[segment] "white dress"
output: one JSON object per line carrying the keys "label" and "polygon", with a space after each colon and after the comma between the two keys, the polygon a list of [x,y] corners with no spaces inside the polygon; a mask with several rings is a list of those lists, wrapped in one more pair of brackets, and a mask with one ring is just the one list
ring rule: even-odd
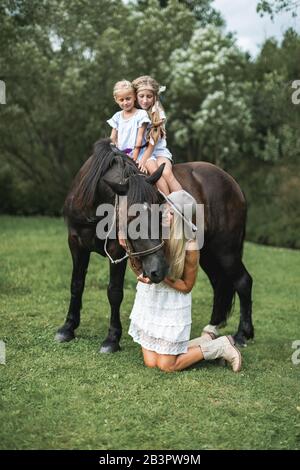
{"label": "white dress", "polygon": [[[118,131],[118,137],[117,146],[121,151],[125,151],[131,158],[135,146],[138,130],[145,123],[149,124],[151,121],[146,111],[139,108],[132,117],[124,119],[122,110],[114,114],[111,119],[107,120],[107,122],[110,126]],[[142,145],[146,144],[146,132],[144,132],[143,140]]]}
{"label": "white dress", "polygon": [[162,354],[178,355],[187,351],[191,328],[191,308],[192,300],[191,293],[182,293],[170,287],[163,282],[156,284],[146,284],[138,281],[136,295],[132,311],[130,317],[131,322],[129,332],[135,342],[139,343],[143,348]]}

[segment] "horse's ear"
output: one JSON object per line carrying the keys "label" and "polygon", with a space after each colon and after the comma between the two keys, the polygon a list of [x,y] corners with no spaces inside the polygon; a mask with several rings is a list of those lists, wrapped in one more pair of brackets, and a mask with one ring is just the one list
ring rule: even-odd
{"label": "horse's ear", "polygon": [[126,181],[123,183],[119,183],[107,180],[108,179],[103,179],[103,180],[112,190],[115,193],[122,196],[127,194],[129,185],[128,186],[128,181]]}
{"label": "horse's ear", "polygon": [[159,167],[151,176],[147,177],[146,176],[146,181],[150,184],[154,185],[160,178],[163,172],[165,165],[165,163],[164,163],[159,166]]}

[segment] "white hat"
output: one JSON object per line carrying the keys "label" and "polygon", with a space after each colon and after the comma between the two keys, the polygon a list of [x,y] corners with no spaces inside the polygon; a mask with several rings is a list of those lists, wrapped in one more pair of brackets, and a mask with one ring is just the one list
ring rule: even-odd
{"label": "white hat", "polygon": [[175,212],[181,216],[184,222],[185,235],[187,239],[194,239],[197,228],[192,222],[192,218],[196,213],[197,203],[193,196],[184,190],[183,190],[173,192],[167,196],[165,194],[164,196],[167,202],[171,205]]}

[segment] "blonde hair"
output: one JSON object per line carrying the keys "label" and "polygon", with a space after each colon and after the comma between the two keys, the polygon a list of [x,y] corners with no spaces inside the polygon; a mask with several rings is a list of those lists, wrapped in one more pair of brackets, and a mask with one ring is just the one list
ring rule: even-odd
{"label": "blonde hair", "polygon": [[145,75],[146,76],[141,76],[133,80],[132,84],[137,95],[141,90],[148,90],[153,92],[154,96],[154,101],[153,105],[157,104],[147,111],[149,116],[151,120],[151,126],[147,134],[147,141],[156,144],[160,138],[166,138],[166,133],[165,128],[159,112],[163,111],[163,107],[159,99],[159,94],[162,88],[155,79],[149,76]]}
{"label": "blonde hair", "polygon": [[170,265],[168,277],[170,277],[172,280],[181,279],[183,274],[185,261],[186,251],[186,242],[189,241],[185,238],[184,231],[184,224],[181,216],[174,212],[174,218],[171,224],[170,229],[170,233],[169,238],[166,242],[166,254]]}
{"label": "blonde hair", "polygon": [[153,92],[156,99],[158,96],[160,87],[157,81],[156,80],[149,76],[145,75],[146,76],[141,76],[133,80],[132,84],[134,88],[137,93],[141,90],[149,90]]}
{"label": "blonde hair", "polygon": [[115,83],[113,90],[113,95],[116,100],[118,94],[127,90],[129,90],[135,94],[135,89],[130,81],[124,79]]}

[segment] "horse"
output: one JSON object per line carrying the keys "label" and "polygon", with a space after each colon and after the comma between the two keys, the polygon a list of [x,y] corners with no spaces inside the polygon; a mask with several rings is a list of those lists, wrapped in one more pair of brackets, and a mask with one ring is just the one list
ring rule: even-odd
{"label": "horse", "polygon": [[[107,293],[111,309],[110,324],[107,336],[101,345],[100,352],[109,353],[119,351],[122,332],[120,317],[120,307],[123,297],[123,286],[126,267],[125,253],[117,238],[109,239],[105,250],[105,241],[97,237],[96,228],[100,218],[95,215],[99,205],[106,203],[114,204],[116,195],[129,195],[129,205],[135,203],[161,204],[163,198],[154,185],[163,172],[163,165],[152,175],[147,177],[139,171],[136,165],[127,155],[113,147],[109,139],[102,139],[94,145],[94,153],[85,163],[76,176],[64,204],[64,216],[68,226],[68,240],[73,262],[73,268],[71,284],[71,298],[68,312],[64,325],[57,331],[56,340],[60,342],[69,341],[75,338],[75,330],[79,325],[85,279],[91,252],[96,252],[103,256],[110,252],[110,275]],[[252,322],[252,278],[242,261],[247,209],[245,197],[237,182],[227,173],[218,167],[207,162],[177,163],[173,168],[174,175],[185,190],[192,194],[199,204],[204,204],[204,244],[201,250],[200,265],[209,278],[213,291],[213,305],[210,324],[219,327],[224,326],[232,308],[235,292],[240,297],[240,319],[237,331],[234,337],[237,344],[245,347],[248,340],[254,337],[254,330]],[[150,238],[146,239],[129,240],[128,251],[130,257],[137,252],[140,256],[144,275],[150,278],[152,282],[162,282],[167,272],[168,267],[160,237],[154,240]],[[121,260],[118,265],[111,261],[115,258]],[[148,218],[151,219],[151,210],[148,210]]]}

